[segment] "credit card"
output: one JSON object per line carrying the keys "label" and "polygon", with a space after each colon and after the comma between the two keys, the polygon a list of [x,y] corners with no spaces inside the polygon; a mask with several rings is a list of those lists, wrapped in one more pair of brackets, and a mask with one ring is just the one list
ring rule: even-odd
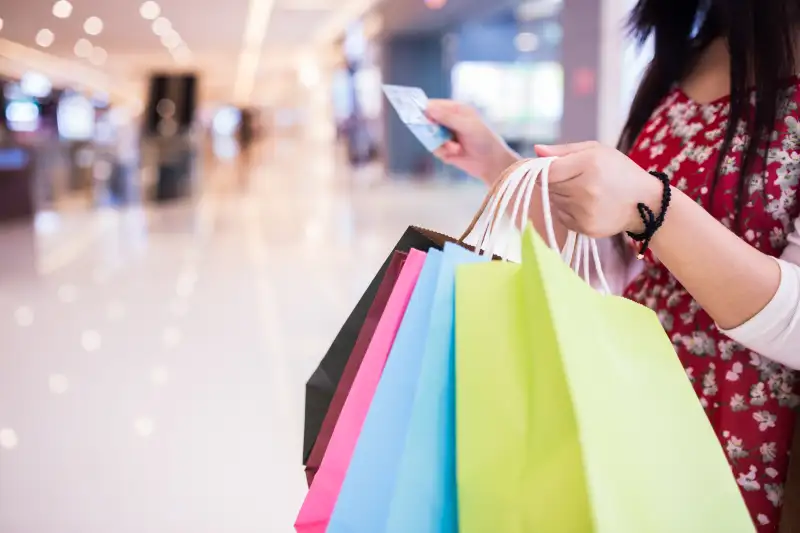
{"label": "credit card", "polygon": [[421,88],[392,85],[384,85],[383,89],[389,101],[398,113],[400,119],[408,126],[411,131],[429,151],[434,151],[447,141],[452,139],[451,131],[429,120],[424,113],[428,103],[428,97]]}

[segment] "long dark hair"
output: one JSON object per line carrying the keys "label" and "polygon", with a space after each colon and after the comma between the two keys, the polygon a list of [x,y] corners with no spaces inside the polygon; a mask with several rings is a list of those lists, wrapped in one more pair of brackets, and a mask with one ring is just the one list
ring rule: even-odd
{"label": "long dark hair", "polygon": [[[750,174],[756,161],[767,157],[768,150],[759,154],[759,147],[767,144],[775,124],[783,84],[795,73],[794,44],[800,10],[800,0],[638,0],[628,22],[631,33],[642,45],[652,35],[654,39],[655,53],[636,94],[619,142],[619,149],[628,152],[652,113],[672,87],[689,73],[700,55],[713,40],[726,38],[730,54],[730,114],[719,158],[711,185],[712,199],[722,164],[731,147],[740,120],[745,121],[747,136],[739,177],[735,216],[738,223],[748,187]],[[750,111],[750,89],[755,91],[755,111]]]}

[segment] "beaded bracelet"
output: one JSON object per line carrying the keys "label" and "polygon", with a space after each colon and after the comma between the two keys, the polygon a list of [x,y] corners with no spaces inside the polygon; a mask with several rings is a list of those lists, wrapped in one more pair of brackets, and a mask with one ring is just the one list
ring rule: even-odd
{"label": "beaded bracelet", "polygon": [[641,260],[649,248],[650,242],[654,234],[663,224],[667,210],[671,200],[670,178],[662,172],[651,171],[650,174],[660,180],[663,185],[663,190],[660,213],[657,217],[652,209],[643,203],[638,203],[637,208],[644,224],[644,231],[641,233],[626,232],[628,236],[635,241],[642,243],[637,258]]}

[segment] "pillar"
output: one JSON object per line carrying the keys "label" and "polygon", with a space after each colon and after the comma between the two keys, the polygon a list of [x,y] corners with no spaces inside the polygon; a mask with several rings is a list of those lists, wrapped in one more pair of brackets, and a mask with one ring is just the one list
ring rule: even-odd
{"label": "pillar", "polygon": [[602,24],[601,11],[602,3],[613,3],[613,0],[565,0],[560,16],[563,30],[562,49],[562,57],[565,79],[565,88],[564,111],[561,128],[562,142],[576,142],[598,138],[600,129],[598,81],[600,77],[601,50],[598,45],[601,41],[601,30]]}
{"label": "pillar", "polygon": [[[432,98],[448,98],[451,92],[449,71],[445,64],[445,56],[442,36],[438,34],[430,35],[398,36],[388,39],[383,45],[382,75],[384,83],[420,87]],[[386,106],[384,110],[385,156],[387,171],[393,174],[408,175],[428,171],[436,167],[434,159],[401,121],[393,110]]]}

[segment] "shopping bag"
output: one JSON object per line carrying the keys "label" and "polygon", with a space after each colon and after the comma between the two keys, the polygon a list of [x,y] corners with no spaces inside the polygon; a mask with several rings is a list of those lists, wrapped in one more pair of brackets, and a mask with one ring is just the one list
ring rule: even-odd
{"label": "shopping bag", "polygon": [[310,486],[327,449],[330,438],[356,375],[359,369],[396,282],[408,254],[401,252],[393,252],[386,273],[381,282],[357,338],[352,352],[347,362],[313,448],[311,453],[306,463],[306,474],[309,487]]}
{"label": "shopping bag", "polygon": [[[364,293],[306,385],[305,423],[303,453],[303,464],[308,466],[308,461],[348,361],[351,356],[367,315],[391,260],[390,255]],[[513,165],[497,181],[498,186],[492,188],[465,232],[457,239],[418,227],[409,227],[393,248],[394,252],[407,252],[412,249],[427,251],[431,249],[442,249],[446,242],[456,243],[472,251],[472,246],[465,244],[470,235],[479,237],[473,245],[493,257],[502,246],[504,241],[512,241],[516,230],[514,224],[495,224],[503,219],[504,211],[493,201],[498,199],[499,184],[515,181],[507,179]],[[499,243],[489,239],[500,237]],[[515,212],[511,220],[517,220]],[[481,232],[480,224],[482,220],[484,224]]]}
{"label": "shopping bag", "polygon": [[397,475],[385,531],[389,533],[458,533],[456,480],[455,427],[455,373],[454,330],[455,270],[457,265],[489,260],[448,242],[444,249],[432,304],[423,358],[405,437],[405,443],[397,467]]}
{"label": "shopping bag", "polygon": [[372,304],[375,299],[382,281],[386,274],[394,252],[406,253],[413,249],[426,251],[432,248],[441,249],[445,242],[456,240],[429,230],[416,227],[409,227],[394,246],[392,251],[365,291],[339,332],[317,368],[311,376],[306,385],[303,457],[303,465],[307,463],[348,361],[353,351]]}
{"label": "shopping bag", "polygon": [[442,253],[437,250],[430,250],[411,297],[357,443],[328,528],[326,533],[373,533],[385,530],[398,465],[405,443],[405,437],[423,358]]}
{"label": "shopping bag", "polygon": [[503,263],[461,266],[456,275],[457,466],[460,530],[464,533],[643,533],[746,533],[755,531],[721,447],[673,349],[654,312],[620,297],[601,295],[582,280],[530,229],[523,240],[522,265]]}
{"label": "shopping bag", "polygon": [[341,412],[319,469],[300,510],[295,526],[296,530],[303,533],[320,533],[325,532],[336,502],[358,438],[385,364],[418,277],[425,261],[426,253],[416,250],[411,250],[374,334]]}

